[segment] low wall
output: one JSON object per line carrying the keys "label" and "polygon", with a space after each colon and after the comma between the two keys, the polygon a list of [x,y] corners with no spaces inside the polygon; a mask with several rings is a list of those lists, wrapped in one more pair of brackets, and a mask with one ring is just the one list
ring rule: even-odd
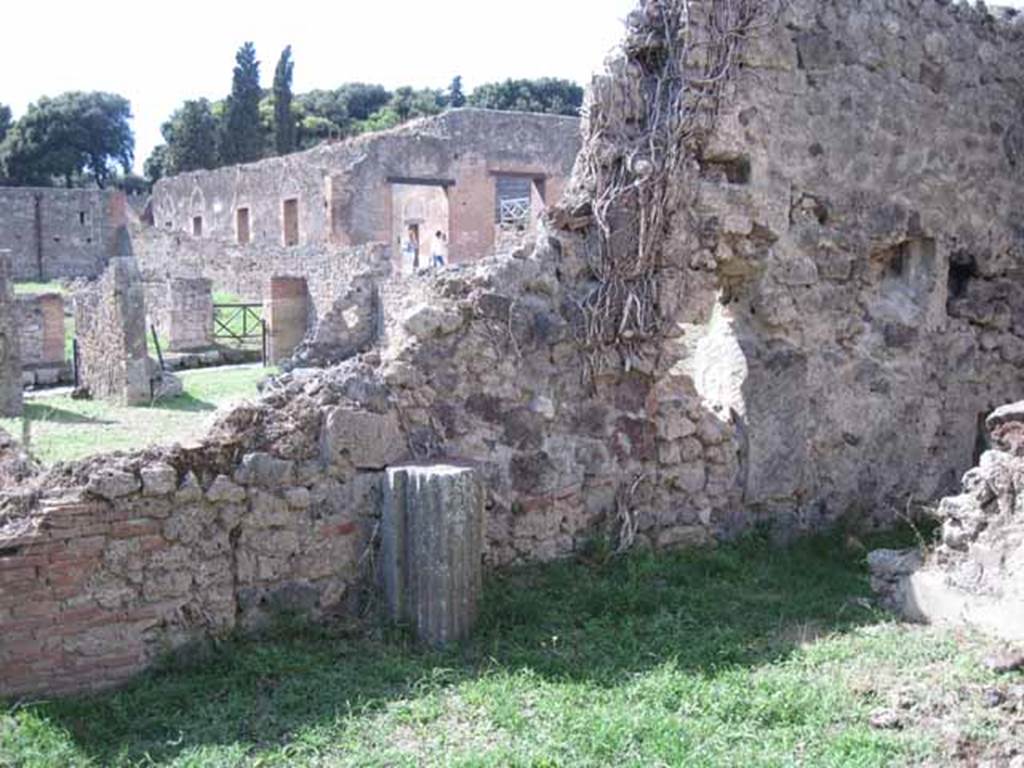
{"label": "low wall", "polygon": [[18,317],[18,329],[23,371],[23,379],[26,384],[44,386],[57,384],[60,380],[67,380],[71,372],[66,353],[65,328],[65,307],[63,298],[60,294],[20,295],[16,299],[16,310]]}

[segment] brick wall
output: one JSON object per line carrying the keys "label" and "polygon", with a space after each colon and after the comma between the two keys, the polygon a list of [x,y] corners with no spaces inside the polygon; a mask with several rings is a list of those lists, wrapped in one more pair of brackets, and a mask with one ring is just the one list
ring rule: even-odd
{"label": "brick wall", "polygon": [[55,384],[70,373],[66,352],[65,329],[65,311],[64,298],[59,294],[43,294],[39,295],[19,295],[16,299],[16,307],[23,373],[36,385],[50,385]]}
{"label": "brick wall", "polygon": [[124,194],[118,191],[45,188],[0,188],[0,248],[11,249],[13,274],[16,280],[51,280],[68,277],[97,277],[116,250],[118,231],[127,224],[127,205]]}

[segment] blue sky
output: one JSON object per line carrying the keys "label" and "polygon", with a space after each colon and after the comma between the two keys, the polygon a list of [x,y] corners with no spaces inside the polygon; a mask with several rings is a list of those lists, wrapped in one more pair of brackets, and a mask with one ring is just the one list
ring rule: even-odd
{"label": "blue sky", "polygon": [[264,86],[269,87],[277,57],[287,43],[293,46],[296,91],[334,87],[346,81],[379,82],[390,88],[402,85],[445,87],[459,73],[468,89],[479,83],[510,77],[558,76],[585,82],[622,35],[622,20],[635,4],[635,0],[366,0],[255,2],[182,0],[157,5],[115,0],[96,2],[42,0],[5,7],[4,41],[0,44],[0,103],[10,104],[17,118],[32,100],[70,90],[104,90],[120,93],[132,101],[136,139],[136,165],[139,169],[159,137],[159,126],[185,98],[220,98],[229,91],[235,50],[246,39],[255,42]]}

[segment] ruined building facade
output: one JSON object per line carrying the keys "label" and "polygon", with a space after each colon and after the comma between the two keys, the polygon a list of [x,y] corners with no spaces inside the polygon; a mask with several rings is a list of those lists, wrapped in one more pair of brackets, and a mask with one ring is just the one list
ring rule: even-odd
{"label": "ruined building facade", "polygon": [[[380,483],[387,467],[409,459],[461,459],[475,463],[488,493],[485,557],[490,566],[569,555],[602,534],[625,546],[701,545],[732,537],[760,522],[786,533],[823,526],[839,518],[894,520],[913,501],[939,498],[974,461],[979,415],[1018,395],[1024,351],[1024,302],[1016,284],[1024,259],[1024,213],[1020,212],[1024,40],[1017,22],[939,0],[793,0],[787,3],[689,3],[695,14],[683,37],[664,40],[661,11],[684,4],[647,2],[631,17],[625,57],[595,82],[573,183],[531,252],[497,256],[399,279],[377,274],[379,326],[374,348],[329,370],[283,375],[258,402],[225,414],[203,444],[67,464],[6,492],[0,516],[0,677],[4,692],[79,690],[127,679],[170,646],[260,622],[278,604],[319,617],[353,608],[373,557]],[[668,64],[690,73],[684,103],[699,117],[674,146],[650,140],[650,88]],[[738,8],[762,8],[739,37],[747,41],[718,78],[699,78],[689,70],[720,50],[706,13],[731,24]],[[671,167],[654,232],[638,232],[648,181]],[[337,201],[325,190],[319,204],[339,213],[345,238],[361,232],[359,200]],[[658,257],[614,284],[608,274],[640,255],[637,242],[649,243]],[[203,218],[202,231],[229,231],[239,206],[224,192],[219,223]],[[615,321],[606,339],[589,333],[602,306]],[[621,181],[621,198],[604,196],[609,177]],[[191,210],[169,218],[180,229]],[[643,333],[624,335],[640,316]],[[680,38],[706,45],[679,49]],[[445,173],[426,164],[417,174]]]}
{"label": "ruined building facade", "polygon": [[[364,248],[378,244],[390,249],[396,272],[403,242],[414,239],[422,268],[428,266],[436,231],[444,234],[451,263],[479,259],[500,249],[512,232],[520,244],[533,233],[544,208],[561,197],[579,147],[578,119],[560,116],[459,109],[382,132],[255,163],[183,174],[157,182],[153,194],[152,215],[155,232],[144,233],[139,252],[144,272],[188,270],[223,284],[248,270],[224,268],[249,261],[260,273],[299,277],[324,272],[323,263],[344,260],[353,248]],[[245,285],[235,278],[235,287],[251,295],[257,287]]]}
{"label": "ruined building facade", "polygon": [[127,200],[123,193],[111,190],[63,189],[50,188],[0,188],[0,249],[10,249],[13,279],[21,281],[47,281],[61,278],[98,277],[117,248],[119,229],[127,224]]}

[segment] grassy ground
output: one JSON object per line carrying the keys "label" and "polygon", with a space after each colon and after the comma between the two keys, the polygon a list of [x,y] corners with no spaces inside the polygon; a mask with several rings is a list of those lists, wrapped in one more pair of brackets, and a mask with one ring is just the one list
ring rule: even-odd
{"label": "grassy ground", "polygon": [[[755,541],[709,553],[637,556],[602,564],[560,563],[490,579],[481,624],[471,644],[447,653],[418,651],[399,631],[281,630],[260,644],[232,639],[190,668],[151,674],[121,692],[73,701],[36,703],[0,709],[0,764],[18,766],[533,766],[828,766],[949,765],[1008,735],[1005,711],[983,707],[986,688],[1000,684],[978,663],[983,643],[934,629],[903,627],[866,606],[867,583],[859,560],[832,541],[815,540],[781,552]],[[878,710],[893,712],[886,727],[878,727]]]}
{"label": "grassy ground", "polygon": [[51,281],[53,282],[14,282],[14,294],[45,294],[54,293],[64,295],[66,292],[61,282]]}
{"label": "grassy ground", "polygon": [[[256,396],[258,382],[274,371],[256,366],[243,366],[190,371],[179,373],[184,389],[183,395],[140,407],[119,407],[97,400],[73,400],[67,395],[38,397],[27,400],[25,414],[29,427],[31,451],[44,463],[72,460],[107,451],[137,449],[149,445],[188,441],[203,436],[214,410]],[[0,419],[0,427],[19,439],[24,433],[22,419]]]}

